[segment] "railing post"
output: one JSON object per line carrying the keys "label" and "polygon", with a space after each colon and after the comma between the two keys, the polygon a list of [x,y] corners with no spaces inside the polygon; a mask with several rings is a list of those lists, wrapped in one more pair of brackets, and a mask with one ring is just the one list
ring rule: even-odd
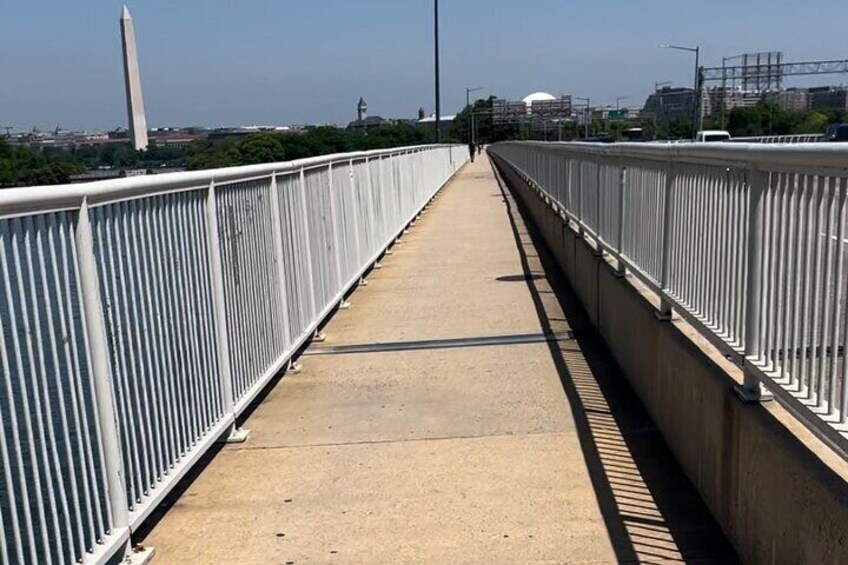
{"label": "railing post", "polygon": [[676,177],[676,171],[673,163],[670,159],[666,166],[666,174],[665,193],[662,224],[662,257],[661,272],[659,284],[660,290],[660,308],[656,315],[659,320],[666,321],[671,320],[673,313],[673,307],[667,293],[670,289],[671,264],[672,260],[672,230],[674,190]]}
{"label": "railing post", "polygon": [[577,237],[583,237],[584,233],[583,220],[583,171],[584,159],[577,160],[577,205],[576,209],[577,227]]}
{"label": "railing post", "polygon": [[623,277],[626,275],[626,268],[623,261],[623,251],[624,223],[626,218],[625,209],[627,182],[627,169],[625,165],[621,164],[618,177],[619,187],[619,199],[617,235],[616,247],[617,257],[617,263],[616,276]]}
{"label": "railing post", "polygon": [[216,348],[225,409],[229,413],[225,416],[230,422],[230,430],[226,442],[231,443],[238,443],[246,441],[249,431],[237,429],[235,417],[235,403],[232,380],[232,370],[230,360],[230,349],[227,323],[220,236],[217,214],[215,182],[212,180],[207,191],[206,214],[207,238],[210,261],[210,271],[213,293],[213,313],[216,331]]}
{"label": "railing post", "polygon": [[743,384],[736,387],[736,391],[742,402],[756,402],[772,399],[771,395],[752,372],[752,365],[760,353],[762,294],[763,272],[763,244],[765,212],[765,197],[768,181],[768,174],[755,168],[747,170],[749,191],[746,273],[746,309],[744,343]]}
{"label": "railing post", "polygon": [[75,237],[83,315],[95,395],[97,418],[100,430],[105,467],[109,506],[111,517],[111,528],[116,532],[126,531],[127,540],[126,553],[130,552],[129,510],[128,506],[121,445],[104,314],[102,308],[97,271],[97,261],[94,250],[94,239],[87,198],[82,202],[77,221]]}
{"label": "railing post", "polygon": [[596,162],[596,193],[595,198],[596,202],[595,209],[595,225],[592,227],[595,235],[595,249],[593,254],[598,257],[602,257],[604,252],[602,244],[602,227],[603,223],[602,218],[602,202],[605,198],[606,187],[602,186],[603,172],[603,164],[600,158]]}

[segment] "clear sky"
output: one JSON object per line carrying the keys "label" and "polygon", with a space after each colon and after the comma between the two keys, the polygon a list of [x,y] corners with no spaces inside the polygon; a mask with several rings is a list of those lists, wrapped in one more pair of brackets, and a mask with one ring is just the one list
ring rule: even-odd
{"label": "clear sky", "polygon": [[[135,22],[148,125],[226,125],[346,122],[354,117],[356,100],[364,95],[371,113],[389,117],[413,117],[420,106],[433,111],[432,62],[432,0],[135,0],[128,3]],[[441,0],[442,86],[443,114],[453,113],[463,106],[465,86],[483,86],[482,93],[517,99],[535,90],[592,97],[593,103],[614,103],[616,96],[629,96],[625,104],[641,105],[657,80],[687,86],[692,83],[693,61],[687,53],[658,49],[658,43],[701,44],[706,65],[720,65],[722,57],[744,52],[782,50],[787,60],[848,58],[848,0]],[[112,128],[126,123],[118,21],[122,2],[99,0],[0,0],[0,126],[32,127]],[[833,76],[814,79],[821,84],[848,83],[848,77]]]}

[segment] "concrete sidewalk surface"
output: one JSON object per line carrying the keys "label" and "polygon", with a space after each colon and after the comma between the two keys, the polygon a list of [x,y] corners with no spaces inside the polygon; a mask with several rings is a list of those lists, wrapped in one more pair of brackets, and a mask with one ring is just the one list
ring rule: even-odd
{"label": "concrete sidewalk surface", "polygon": [[[223,447],[162,509],[141,543],[156,548],[155,563],[392,563],[736,563],[735,554],[683,474],[552,264],[527,228],[513,198],[498,182],[487,158],[480,157],[458,174],[394,250],[351,297],[352,308],[336,313],[325,329],[327,342],[314,344],[301,359],[302,372],[284,375],[243,424],[252,431],[247,443]],[[332,351],[335,346],[355,346],[356,352]]]}

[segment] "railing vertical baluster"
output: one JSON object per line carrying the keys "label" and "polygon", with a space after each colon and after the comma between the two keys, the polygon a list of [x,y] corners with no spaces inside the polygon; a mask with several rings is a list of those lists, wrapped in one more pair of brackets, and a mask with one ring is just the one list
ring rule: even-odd
{"label": "railing vertical baluster", "polygon": [[83,316],[84,332],[86,336],[97,408],[97,419],[100,430],[108,494],[108,505],[113,534],[127,536],[127,551],[129,551],[129,511],[124,478],[123,461],[108,345],[104,315],[102,307],[94,246],[94,239],[87,199],[83,199],[78,217],[75,238]]}
{"label": "railing vertical baluster", "polygon": [[619,184],[618,211],[618,222],[616,239],[617,265],[617,276],[625,276],[626,272],[626,268],[622,257],[623,253],[624,227],[626,219],[625,207],[626,199],[626,191],[628,186],[627,171],[626,165],[622,163],[619,169],[618,180]]}
{"label": "railing vertical baluster", "polygon": [[277,264],[276,266],[280,285],[280,302],[282,310],[279,314],[282,318],[284,327],[284,339],[287,348],[292,344],[293,335],[291,336],[288,311],[288,302],[284,256],[282,217],[280,210],[279,197],[279,190],[277,180],[277,175],[275,172],[271,178],[270,192],[269,199],[271,209],[274,246]]}
{"label": "railing vertical baluster", "polygon": [[299,188],[301,195],[301,211],[303,216],[304,236],[306,252],[307,271],[308,285],[310,301],[310,318],[316,316],[319,311],[319,307],[316,300],[313,268],[312,259],[313,251],[310,233],[311,220],[307,203],[307,193],[305,175],[305,170],[301,166],[299,180]]}
{"label": "railing vertical baluster", "polygon": [[334,167],[332,162],[328,166],[328,189],[330,212],[330,218],[333,241],[333,254],[335,258],[336,268],[336,287],[341,288],[344,283],[344,277],[342,273],[341,254],[341,248],[339,244],[339,237],[337,223],[337,218],[334,199]]}
{"label": "railing vertical baluster", "polygon": [[218,225],[215,184],[214,179],[209,185],[207,192],[206,209],[206,219],[208,248],[210,260],[210,274],[213,292],[213,312],[216,332],[216,347],[218,359],[219,375],[221,381],[226,418],[230,421],[230,431],[226,441],[234,443],[242,442],[247,439],[248,430],[238,430],[235,418],[235,401],[233,389],[232,374],[228,328],[228,322],[226,318],[225,293],[221,252],[220,232]]}
{"label": "railing vertical baluster", "polygon": [[748,172],[749,199],[748,216],[746,282],[744,352],[744,383],[735,390],[744,402],[756,402],[769,397],[758,380],[750,369],[750,365],[760,352],[763,270],[763,246],[765,211],[765,196],[768,180],[768,174],[752,167]]}
{"label": "railing vertical baluster", "polygon": [[672,303],[667,294],[670,290],[670,279],[672,260],[672,228],[676,171],[673,163],[669,161],[666,166],[666,177],[663,207],[663,217],[661,226],[662,232],[662,256],[661,271],[659,284],[661,297],[660,309],[657,313],[657,318],[661,320],[670,320],[672,316]]}
{"label": "railing vertical baluster", "polygon": [[577,219],[577,236],[582,237],[584,233],[583,196],[583,169],[585,161],[581,159],[576,162],[577,168],[577,202],[576,213],[575,215]]}
{"label": "railing vertical baluster", "polygon": [[354,168],[354,160],[349,160],[349,179],[350,199],[352,203],[352,210],[349,216],[354,229],[354,235],[355,255],[357,264],[361,261],[363,254],[361,248],[359,225],[360,212],[359,202],[357,196],[358,185]]}

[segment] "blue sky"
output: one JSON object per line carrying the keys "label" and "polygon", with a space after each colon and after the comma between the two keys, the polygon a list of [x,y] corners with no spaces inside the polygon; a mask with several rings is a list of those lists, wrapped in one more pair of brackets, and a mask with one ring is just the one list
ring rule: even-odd
{"label": "blue sky", "polygon": [[[345,122],[352,118],[359,95],[367,99],[370,113],[391,117],[414,116],[419,106],[433,110],[432,63],[432,0],[136,0],[128,3],[135,21],[147,117],[150,125],[218,125]],[[693,61],[686,53],[657,49],[658,43],[701,44],[706,65],[720,65],[722,56],[761,50],[783,50],[787,60],[848,58],[848,2],[841,0],[798,1],[794,0],[441,0],[442,72],[443,113],[451,113],[463,106],[465,86],[485,86],[484,92],[515,99],[535,90],[590,96],[594,102],[614,103],[616,96],[629,96],[625,103],[641,105],[656,81],[672,80],[676,85],[690,85]],[[110,128],[126,123],[118,21],[122,2],[86,0],[0,0],[0,126]],[[848,77],[833,76],[814,79],[821,84],[848,82]]]}

